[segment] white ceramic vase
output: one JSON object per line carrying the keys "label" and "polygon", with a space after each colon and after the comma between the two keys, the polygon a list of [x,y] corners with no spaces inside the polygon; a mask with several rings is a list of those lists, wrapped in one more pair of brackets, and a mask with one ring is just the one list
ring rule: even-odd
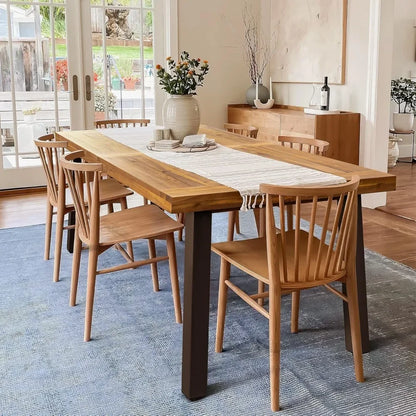
{"label": "white ceramic vase", "polygon": [[36,114],[24,114],[23,117],[24,123],[33,123],[35,122],[37,117]]}
{"label": "white ceramic vase", "polygon": [[398,143],[402,141],[403,140],[394,136],[390,136],[389,138],[388,155],[388,167],[390,168],[395,167],[400,153]]}
{"label": "white ceramic vase", "polygon": [[413,130],[414,117],[414,113],[393,113],[393,127],[395,131],[400,132],[407,132],[411,130]]}
{"label": "white ceramic vase", "polygon": [[200,115],[198,102],[193,95],[170,95],[163,104],[162,114],[163,124],[165,128],[169,128],[171,131],[171,139],[174,139],[182,141],[185,136],[195,134],[198,132],[200,123]]}
{"label": "white ceramic vase", "polygon": [[[270,97],[270,93],[268,89],[263,84],[259,84],[258,87],[258,97],[262,104],[267,103],[267,102]],[[246,98],[247,104],[248,104],[253,107],[254,107],[254,100],[256,97],[256,84],[253,84],[247,89],[246,94]]]}

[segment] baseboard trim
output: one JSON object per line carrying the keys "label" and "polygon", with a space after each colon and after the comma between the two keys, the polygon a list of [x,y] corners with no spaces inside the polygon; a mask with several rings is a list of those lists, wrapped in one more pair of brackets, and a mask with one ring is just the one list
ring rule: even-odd
{"label": "baseboard trim", "polygon": [[43,193],[46,191],[46,186],[36,186],[38,187],[20,188],[10,189],[0,190],[0,197],[12,196],[28,194]]}

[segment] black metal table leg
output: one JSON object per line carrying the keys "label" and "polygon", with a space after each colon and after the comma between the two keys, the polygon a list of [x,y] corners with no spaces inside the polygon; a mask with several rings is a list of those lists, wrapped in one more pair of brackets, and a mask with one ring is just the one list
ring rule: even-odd
{"label": "black metal table leg", "polygon": [[[67,250],[69,253],[73,253],[74,240],[75,230],[71,228],[67,230]],[[68,213],[68,225],[74,225],[75,223],[75,211],[72,211]]]}
{"label": "black metal table leg", "polygon": [[[358,300],[362,345],[362,349],[363,353],[370,351],[370,346],[368,322],[367,297],[366,288],[365,262],[364,253],[363,228],[361,197],[359,194],[357,205],[357,237],[356,260],[357,285],[358,293]],[[346,302],[343,303],[345,335],[345,342],[347,350],[352,351],[350,327],[348,311],[348,306]],[[345,285],[343,285],[343,291],[346,291]]]}
{"label": "black metal table leg", "polygon": [[194,400],[206,396],[207,387],[208,357],[209,298],[210,284],[211,228],[212,216],[211,212],[196,212],[194,213],[187,213],[185,217],[186,227],[185,252],[184,290],[183,323],[183,345],[182,368],[182,392],[189,399]]}

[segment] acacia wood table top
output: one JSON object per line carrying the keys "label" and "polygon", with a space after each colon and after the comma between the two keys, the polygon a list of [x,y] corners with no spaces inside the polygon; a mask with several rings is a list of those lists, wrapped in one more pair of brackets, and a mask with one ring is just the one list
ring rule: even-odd
{"label": "acacia wood table top", "polygon": [[[238,191],[195,174],[155,160],[132,148],[106,136],[101,132],[94,130],[83,130],[81,131],[64,131],[56,133],[59,140],[66,140],[70,150],[85,150],[87,161],[98,161],[103,163],[104,171],[148,199],[170,212],[222,211],[240,207],[242,200]],[[204,133],[219,144],[242,151],[330,173],[349,179],[353,175],[358,175],[360,179],[359,194],[389,191],[394,190],[396,185],[396,177],[391,174],[362,167],[333,159],[315,155],[284,147],[278,144],[263,142],[241,136],[218,129],[201,126],[199,133]]]}

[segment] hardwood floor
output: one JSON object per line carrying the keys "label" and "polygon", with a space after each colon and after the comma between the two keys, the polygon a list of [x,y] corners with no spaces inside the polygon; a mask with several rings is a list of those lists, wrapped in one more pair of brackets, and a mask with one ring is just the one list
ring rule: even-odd
{"label": "hardwood floor", "polygon": [[386,212],[416,221],[416,164],[404,163],[402,162],[397,164],[394,168],[390,169],[389,172],[396,175],[397,181],[396,191],[387,193],[387,202],[386,206],[377,208],[379,210]]}
{"label": "hardwood floor", "polygon": [[396,175],[397,179],[396,191],[388,193],[386,206],[377,208],[376,210],[365,209],[363,212],[364,226],[364,242],[366,247],[385,256],[405,264],[416,269],[416,164],[400,162],[393,168],[389,169],[389,172]]}
{"label": "hardwood floor", "polygon": [[[416,269],[416,165],[408,163],[399,163],[389,171],[397,176],[397,191],[388,193],[386,206],[375,210],[363,208],[364,234],[364,242],[366,247],[385,256]],[[37,190],[27,193],[8,193],[0,192],[0,228],[5,228],[23,226],[35,224],[41,224],[45,222],[46,190]]]}
{"label": "hardwood floor", "polygon": [[39,224],[45,223],[46,213],[46,188],[42,188],[38,189],[34,189],[30,191],[26,190],[22,192],[17,191],[9,192],[0,192],[0,228],[7,228]]}

